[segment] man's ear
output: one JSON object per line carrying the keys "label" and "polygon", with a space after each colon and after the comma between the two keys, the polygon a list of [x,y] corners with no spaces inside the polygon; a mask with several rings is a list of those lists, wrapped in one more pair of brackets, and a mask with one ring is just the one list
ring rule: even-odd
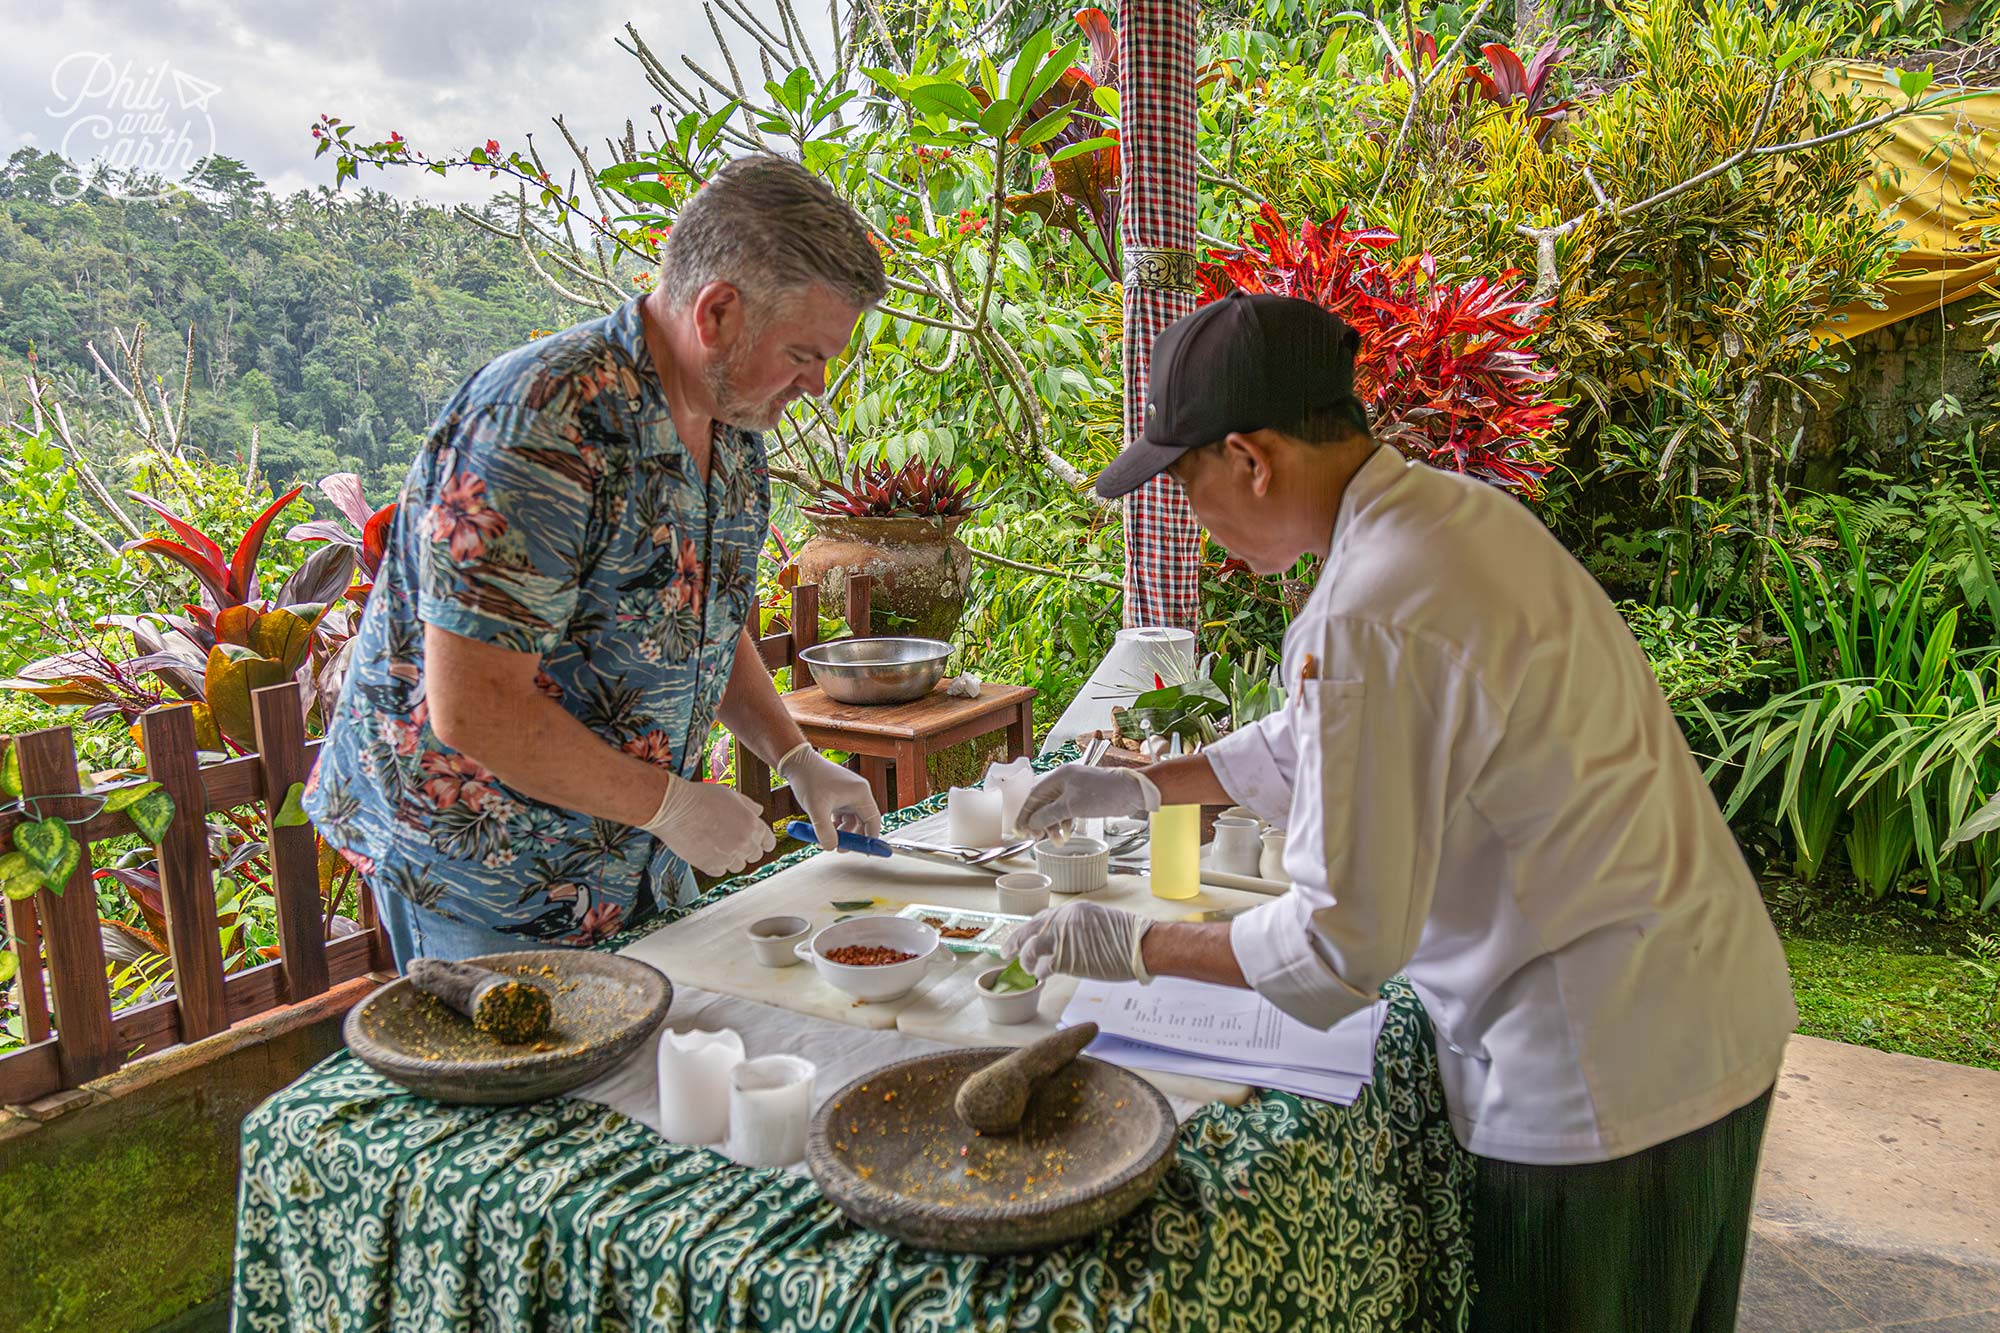
{"label": "man's ear", "polygon": [[1225,437],[1223,448],[1224,457],[1232,469],[1239,470],[1243,480],[1247,481],[1251,492],[1260,497],[1268,495],[1272,482],[1277,438],[1276,433],[1266,429],[1250,432],[1236,432]]}
{"label": "man's ear", "polygon": [[741,331],[744,323],[744,307],[741,293],[731,282],[716,281],[706,284],[697,295],[693,304],[694,326],[704,348],[712,351],[727,347]]}

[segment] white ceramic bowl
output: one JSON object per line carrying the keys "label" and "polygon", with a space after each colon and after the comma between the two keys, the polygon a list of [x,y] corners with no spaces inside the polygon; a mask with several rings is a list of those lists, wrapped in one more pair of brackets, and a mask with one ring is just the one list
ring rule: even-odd
{"label": "white ceramic bowl", "polygon": [[1035,845],[1036,868],[1050,879],[1051,891],[1062,894],[1083,894],[1103,888],[1108,882],[1109,849],[1106,843],[1095,838],[1072,837],[1067,839],[1047,839]]}
{"label": "white ceramic bowl", "polygon": [[989,1022],[998,1025],[1014,1025],[1029,1022],[1037,1017],[1043,986],[1039,978],[1034,986],[1026,990],[1007,992],[995,992],[989,987],[1005,968],[994,968],[981,973],[976,979],[976,987]]}
{"label": "white ceramic bowl", "polygon": [[746,934],[753,954],[760,965],[772,968],[782,968],[796,965],[801,959],[795,947],[806,938],[810,930],[810,924],[805,918],[796,916],[776,916],[758,920],[746,928]]}
{"label": "white ceramic bowl", "polygon": [[[936,929],[918,920],[884,916],[854,918],[822,928],[811,940],[796,945],[798,956],[812,962],[823,980],[843,992],[871,1003],[897,999],[908,993],[921,978],[940,944]],[[917,955],[902,962],[871,966],[836,963],[825,956],[828,951],[851,945],[877,945]]]}
{"label": "white ceramic bowl", "polygon": [[997,911],[1005,915],[1031,916],[1048,907],[1052,881],[1048,876],[1039,872],[1015,872],[999,876],[995,883]]}

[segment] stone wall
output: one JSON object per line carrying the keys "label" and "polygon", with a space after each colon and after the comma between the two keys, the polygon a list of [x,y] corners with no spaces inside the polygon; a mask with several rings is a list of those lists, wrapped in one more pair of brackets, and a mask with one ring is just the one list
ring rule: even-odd
{"label": "stone wall", "polygon": [[1848,344],[1849,369],[1822,398],[1824,407],[1804,413],[1806,433],[1799,452],[1806,465],[1805,485],[1818,490],[1835,484],[1841,466],[1899,459],[1910,444],[1926,439],[1962,435],[1969,420],[1948,420],[1930,427],[1925,414],[1946,393],[1958,399],[1972,425],[2000,419],[2000,369],[1985,357],[1985,339],[1996,329],[1971,323],[1974,317],[1994,305],[1994,298],[1981,294],[1861,335]]}
{"label": "stone wall", "polygon": [[108,1077],[28,1107],[0,1108],[0,1232],[11,1261],[0,1265],[0,1326],[12,1333],[53,1333],[57,1330],[146,1330],[218,1301],[227,1290],[232,1266],[240,1122],[250,1109],[341,1045],[341,1017],[376,984],[361,978],[313,1000],[252,1019],[206,1040],[147,1057]]}

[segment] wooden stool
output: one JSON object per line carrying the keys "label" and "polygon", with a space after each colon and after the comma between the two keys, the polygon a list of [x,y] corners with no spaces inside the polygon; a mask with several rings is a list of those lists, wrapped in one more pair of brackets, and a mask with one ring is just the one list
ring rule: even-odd
{"label": "wooden stool", "polygon": [[[936,691],[908,704],[868,706],[844,704],[830,699],[817,685],[782,694],[781,699],[805,736],[816,747],[841,750],[857,756],[858,767],[874,788],[877,803],[884,812],[911,806],[932,794],[927,759],[943,749],[1005,729],[1008,759],[1033,754],[1033,704],[1037,691],[1031,687],[986,683],[977,698],[963,698]],[[892,764],[896,774],[892,793],[888,770]]]}

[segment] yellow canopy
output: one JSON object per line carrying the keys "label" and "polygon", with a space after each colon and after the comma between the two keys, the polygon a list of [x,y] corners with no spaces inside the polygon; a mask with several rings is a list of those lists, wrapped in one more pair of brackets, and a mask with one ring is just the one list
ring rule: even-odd
{"label": "yellow canopy", "polygon": [[[1984,249],[1966,224],[1986,215],[1971,205],[1972,182],[1981,174],[2000,171],[2000,90],[1966,90],[1981,94],[1929,114],[1897,120],[1888,127],[1891,137],[1879,148],[1877,177],[1862,186],[1861,203],[1866,209],[1892,212],[1901,239],[1912,243],[1883,289],[1884,309],[1853,305],[1820,329],[1821,336],[1843,340],[1937,308],[1976,292],[2000,271],[2000,250]],[[1829,67],[1814,77],[1823,91],[1883,97],[1885,107],[1903,99],[1888,70],[1881,66],[1851,64]],[[1926,95],[1948,90],[1938,85]]]}

